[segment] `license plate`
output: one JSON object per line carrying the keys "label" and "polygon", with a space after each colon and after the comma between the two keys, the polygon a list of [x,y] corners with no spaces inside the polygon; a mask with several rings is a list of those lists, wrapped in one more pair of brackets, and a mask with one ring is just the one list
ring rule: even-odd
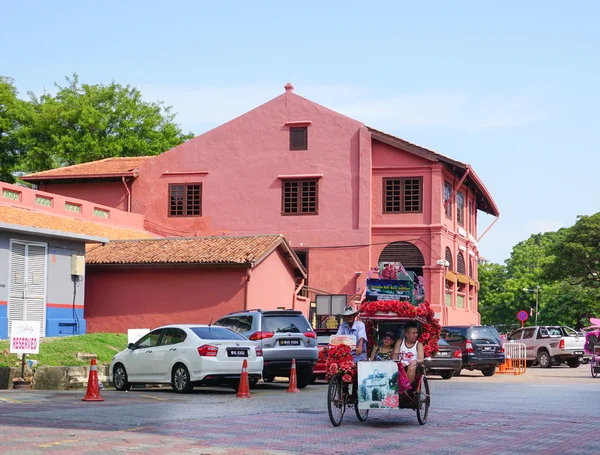
{"label": "license plate", "polygon": [[582,351],[575,351],[575,355],[584,355],[584,352]]}
{"label": "license plate", "polygon": [[248,350],[240,349],[241,350],[231,349],[229,350],[227,350],[228,357],[248,357]]}
{"label": "license plate", "polygon": [[486,352],[490,352],[493,351],[494,348],[492,347],[486,346],[481,349]]}
{"label": "license plate", "polygon": [[280,345],[285,346],[299,346],[300,344],[300,340],[298,339],[280,339],[279,342]]}
{"label": "license plate", "polygon": [[438,352],[437,356],[440,357],[447,357],[449,356],[449,352],[441,351],[442,352]]}

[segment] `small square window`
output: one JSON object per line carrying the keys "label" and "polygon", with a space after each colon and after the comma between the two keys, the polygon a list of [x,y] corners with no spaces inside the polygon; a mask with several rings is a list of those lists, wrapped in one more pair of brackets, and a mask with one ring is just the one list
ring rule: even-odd
{"label": "small square window", "polygon": [[282,182],[282,204],[281,215],[318,215],[318,180],[314,179],[308,180],[290,180]]}
{"label": "small square window", "polygon": [[290,145],[289,150],[307,150],[307,135],[308,127],[290,127]]}
{"label": "small square window", "polygon": [[202,216],[202,186],[201,182],[196,184],[169,184],[169,216],[174,217]]}

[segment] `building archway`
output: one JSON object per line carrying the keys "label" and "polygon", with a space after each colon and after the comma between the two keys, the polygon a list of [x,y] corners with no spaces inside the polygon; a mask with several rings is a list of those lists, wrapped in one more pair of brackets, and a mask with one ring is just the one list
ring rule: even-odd
{"label": "building archway", "polygon": [[412,271],[418,276],[423,276],[423,268],[425,264],[423,256],[419,248],[410,242],[399,241],[388,244],[381,253],[379,257],[378,263],[385,262],[400,262],[407,271]]}

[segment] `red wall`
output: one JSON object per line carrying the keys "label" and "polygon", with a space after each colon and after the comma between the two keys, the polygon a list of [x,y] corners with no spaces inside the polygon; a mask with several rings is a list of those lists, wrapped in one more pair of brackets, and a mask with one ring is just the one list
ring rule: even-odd
{"label": "red wall", "polygon": [[122,210],[127,210],[127,194],[122,182],[107,182],[105,183],[48,183],[39,185],[40,191],[44,191],[65,196],[74,197]]}
{"label": "red wall", "polygon": [[283,256],[280,249],[278,249],[258,265],[255,269],[251,271],[248,289],[248,298],[247,302],[248,308],[275,309],[282,307],[286,309],[292,309],[294,304],[294,297],[295,285],[294,274],[289,263]]}
{"label": "red wall", "polygon": [[85,290],[85,315],[88,333],[105,332],[117,332],[126,333],[129,328],[154,328],[162,325],[176,323],[205,323],[231,312],[244,309],[246,268],[238,268],[203,269],[197,268],[137,268],[121,269],[93,266],[88,265]]}

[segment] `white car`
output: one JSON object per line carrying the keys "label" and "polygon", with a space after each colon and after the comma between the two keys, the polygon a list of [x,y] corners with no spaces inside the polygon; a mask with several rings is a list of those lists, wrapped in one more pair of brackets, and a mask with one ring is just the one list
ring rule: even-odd
{"label": "white car", "polygon": [[130,343],[127,349],[115,355],[110,366],[110,378],[117,390],[126,391],[134,384],[171,384],[175,392],[188,393],[197,385],[214,385],[227,384],[237,389],[242,372],[243,360],[247,360],[247,369],[250,386],[254,386],[261,377],[263,366],[263,355],[261,347],[256,343],[227,328],[211,325],[168,325],[153,330],[134,343]]}

